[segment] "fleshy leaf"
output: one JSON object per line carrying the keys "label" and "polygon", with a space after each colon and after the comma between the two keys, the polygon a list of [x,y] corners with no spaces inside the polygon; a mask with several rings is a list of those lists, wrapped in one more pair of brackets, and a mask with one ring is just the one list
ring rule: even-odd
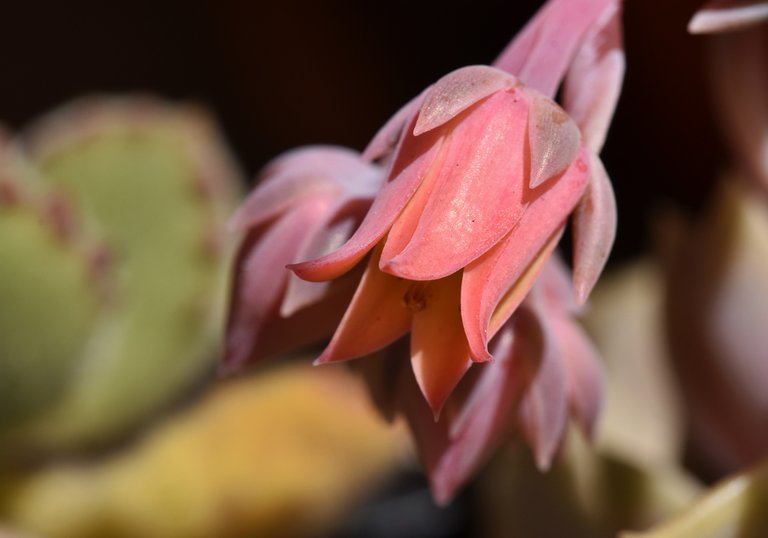
{"label": "fleshy leaf", "polygon": [[468,108],[483,99],[503,89],[513,87],[518,84],[515,77],[501,70],[489,66],[475,65],[458,69],[441,78],[427,91],[413,132],[416,136],[443,125]]}
{"label": "fleshy leaf", "polygon": [[529,91],[531,107],[529,116],[528,139],[530,147],[531,173],[529,187],[533,189],[550,179],[566,170],[571,164],[579,152],[581,137],[579,130],[573,120],[553,101],[536,92]]}
{"label": "fleshy leaf", "polygon": [[593,155],[590,162],[591,177],[586,191],[573,213],[574,265],[574,289],[577,303],[581,305],[585,303],[609,256],[616,232],[617,220],[616,204],[610,180],[599,158]]}

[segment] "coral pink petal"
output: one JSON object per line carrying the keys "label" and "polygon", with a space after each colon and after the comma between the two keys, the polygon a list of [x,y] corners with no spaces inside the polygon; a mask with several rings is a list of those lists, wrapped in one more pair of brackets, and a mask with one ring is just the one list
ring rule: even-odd
{"label": "coral pink petal", "polygon": [[412,283],[383,273],[378,268],[378,258],[381,250],[378,246],[372,255],[355,294],[337,330],[328,346],[316,361],[318,364],[356,358],[378,350],[393,342],[405,334],[411,326],[412,313],[404,304],[404,299]]}
{"label": "coral pink petal", "polygon": [[460,296],[461,274],[456,274],[446,279],[424,283],[413,283],[406,296],[406,305],[414,311],[411,332],[411,357],[414,373],[419,386],[435,416],[439,416],[440,411],[453,390],[471,365],[469,349],[461,321],[459,300]]}
{"label": "coral pink petal", "polygon": [[383,185],[359,228],[349,240],[337,250],[318,259],[289,266],[302,279],[313,281],[331,280],[343,274],[357,264],[388,231],[392,224],[414,194],[432,166],[442,143],[442,137],[429,135],[416,138],[406,135],[410,143],[406,146],[402,144],[390,173],[391,180]]}
{"label": "coral pink petal", "polygon": [[419,135],[447,123],[461,112],[483,99],[503,89],[516,86],[518,83],[514,76],[501,70],[489,66],[477,65],[461,68],[452,72],[438,80],[426,93],[413,133]]}
{"label": "coral pink petal", "polygon": [[[466,267],[462,287],[462,320],[474,358],[487,357],[487,342],[524,298],[545,261],[555,246],[567,217],[583,194],[587,181],[586,153],[582,152],[563,177],[530,203],[520,221],[499,244],[481,258]],[[491,328],[492,315],[495,320]]]}
{"label": "coral pink petal", "polygon": [[509,90],[496,93],[473,108],[451,131],[446,142],[445,154],[441,155],[438,182],[434,189],[436,195],[430,197],[409,243],[396,257],[382,259],[383,269],[392,274],[413,280],[435,280],[454,273],[483,254],[502,238],[519,220],[523,211],[524,178],[525,162],[524,154],[527,112],[527,103],[521,91]]}
{"label": "coral pink petal", "polygon": [[494,63],[495,66],[516,76],[523,83],[538,90],[552,99],[582,41],[584,36],[595,20],[599,19],[607,10],[616,10],[619,4],[619,0],[550,0],[507,47]]}
{"label": "coral pink petal", "polygon": [[318,219],[317,215],[329,210],[332,203],[329,198],[316,198],[302,204],[287,214],[261,235],[255,243],[252,238],[246,241],[241,248],[240,259],[233,289],[233,299],[228,324],[224,365],[230,369],[235,369],[243,365],[248,359],[264,325],[273,311],[283,291],[289,274],[283,267],[293,259],[303,236]]}
{"label": "coral pink petal", "polygon": [[529,120],[529,130],[528,139],[530,147],[530,176],[529,187],[533,189],[565,171],[572,163],[580,149],[581,136],[578,128],[571,118],[552,100],[534,91],[528,91],[531,105]]}
{"label": "coral pink petal", "polygon": [[377,160],[391,153],[397,146],[399,141],[404,134],[406,126],[416,114],[420,107],[426,94],[429,90],[429,88],[410,101],[394,114],[374,136],[365,149],[362,154],[362,159],[369,161]]}
{"label": "coral pink petal", "polygon": [[569,319],[550,316],[550,320],[554,325],[553,329],[559,340],[559,347],[564,357],[564,362],[567,374],[570,405],[577,420],[589,436],[594,436],[595,426],[602,406],[603,398],[604,375],[598,352],[583,329],[575,322]]}
{"label": "coral pink petal", "polygon": [[757,24],[768,19],[768,2],[751,0],[711,0],[705,4],[703,8],[696,13],[688,25],[688,31],[695,34],[733,31],[751,25]]}
{"label": "coral pink petal", "polygon": [[617,223],[617,215],[616,204],[610,180],[599,158],[593,155],[591,159],[591,178],[584,196],[579,202],[573,214],[574,264],[573,278],[576,303],[582,306],[586,301],[600,274],[609,256],[615,236]]}
{"label": "coral pink petal", "polygon": [[563,97],[564,108],[580,128],[586,145],[594,152],[599,153],[603,145],[619,96],[625,69],[625,56],[623,51],[620,12],[618,8],[614,10],[608,10],[595,23],[586,36],[583,44],[573,61],[565,79]]}
{"label": "coral pink petal", "polygon": [[[546,319],[542,319],[543,312],[537,312],[534,304],[532,314],[537,320],[544,337],[544,351],[539,357],[531,356],[525,357],[524,374],[528,384],[520,406],[520,422],[523,434],[532,447],[537,465],[542,470],[548,469],[562,441],[568,417],[568,404],[567,397],[568,383],[567,374],[560,353],[556,338]],[[531,339],[531,332],[520,328],[515,331],[514,338]],[[521,309],[520,314],[529,310]]]}

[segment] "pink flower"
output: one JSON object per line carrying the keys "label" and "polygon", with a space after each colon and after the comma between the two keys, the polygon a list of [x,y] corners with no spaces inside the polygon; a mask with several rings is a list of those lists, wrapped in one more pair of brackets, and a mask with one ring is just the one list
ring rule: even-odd
{"label": "pink flower", "polygon": [[[339,327],[317,363],[324,363],[360,357],[385,347],[409,332],[412,364],[417,383],[436,416],[473,362],[485,362],[494,357],[487,345],[521,303],[556,245],[571,213],[576,212],[576,295],[583,303],[607,258],[615,226],[613,199],[605,173],[587,142],[599,147],[606,127],[603,97],[614,92],[617,67],[605,69],[605,58],[618,48],[617,5],[614,1],[551,1],[498,62],[502,65],[515,65],[552,94],[568,68],[574,78],[565,88],[584,126],[600,116],[605,124],[584,141],[578,126],[551,98],[500,69],[484,66],[462,68],[444,77],[407,106],[377,135],[366,154],[375,157],[388,150],[396,132],[401,132],[385,183],[362,223],[347,243],[325,257],[291,266],[300,277],[316,282],[340,278],[370,253],[364,275]],[[567,50],[553,50],[552,43],[538,43],[550,38]],[[535,69],[534,60],[553,67]],[[573,59],[571,64],[560,60],[561,56]]]}
{"label": "pink flower", "polygon": [[713,33],[734,30],[768,20],[768,2],[755,0],[709,0],[694,16],[689,23],[688,30],[692,33]]}
{"label": "pink flower", "polygon": [[[293,344],[302,336],[293,323],[288,334],[279,334],[280,314],[300,313],[285,306],[323,300],[305,308],[314,337],[327,332],[340,313],[328,306],[333,286],[358,285],[329,343],[316,362],[325,363],[369,356],[358,364],[384,414],[406,414],[438,500],[447,501],[512,427],[518,427],[534,448],[541,468],[547,467],[558,448],[570,414],[591,431],[601,400],[600,370],[593,349],[574,319],[606,262],[615,233],[616,215],[610,182],[598,157],[619,93],[623,72],[618,0],[551,0],[501,55],[494,66],[468,66],[446,75],[400,110],[373,139],[362,158],[387,163],[386,173],[356,160],[351,173],[318,160],[312,165],[331,171],[332,196],[313,182],[303,183],[310,169],[291,162],[292,181],[274,179],[258,188],[235,221],[251,226],[251,237],[242,248],[228,338],[231,365],[274,349],[262,335]],[[370,172],[376,196],[356,229],[334,235],[348,240],[334,249],[321,239],[322,248],[302,247],[328,235],[328,223],[338,219],[339,197],[363,171]],[[552,254],[570,218],[574,234],[574,271],[572,284]],[[292,299],[291,286],[304,286],[293,279],[284,293],[284,276],[275,269],[286,262],[300,278],[327,288],[299,294],[300,300]],[[370,201],[373,191],[359,188],[356,200]],[[552,99],[563,82],[563,108]]]}
{"label": "pink flower", "polygon": [[362,161],[354,150],[329,146],[313,146],[290,151],[270,162],[262,173],[259,185],[232,218],[231,228],[247,233],[238,252],[226,338],[225,369],[230,370],[243,366],[247,362],[297,349],[329,337],[338,323],[354,290],[359,274],[331,283],[310,283],[299,279],[283,269],[287,264],[328,252],[347,240],[368,208],[384,177],[380,167]]}

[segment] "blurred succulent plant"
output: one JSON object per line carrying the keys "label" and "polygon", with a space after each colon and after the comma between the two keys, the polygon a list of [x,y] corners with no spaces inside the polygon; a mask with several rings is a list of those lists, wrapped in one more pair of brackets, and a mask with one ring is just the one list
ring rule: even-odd
{"label": "blurred succulent plant", "polygon": [[[1,451],[71,449],[103,441],[131,427],[171,399],[211,367],[220,324],[227,253],[223,226],[234,201],[238,175],[213,123],[200,110],[172,106],[146,98],[92,99],[72,104],[34,125],[14,144],[17,163],[7,163],[0,190],[0,252],[4,252],[0,276],[0,382],[0,412]],[[25,195],[27,188],[40,199]]]}
{"label": "blurred succulent plant", "polygon": [[61,462],[32,473],[20,473],[0,481],[0,521],[14,529],[47,538],[143,537],[147,538],[277,536],[286,537],[319,536],[328,531],[376,485],[401,463],[409,448],[404,428],[393,428],[381,421],[367,402],[363,386],[355,376],[341,368],[314,369],[307,365],[282,367],[261,375],[218,384],[191,408],[152,428],[135,444],[102,461]]}

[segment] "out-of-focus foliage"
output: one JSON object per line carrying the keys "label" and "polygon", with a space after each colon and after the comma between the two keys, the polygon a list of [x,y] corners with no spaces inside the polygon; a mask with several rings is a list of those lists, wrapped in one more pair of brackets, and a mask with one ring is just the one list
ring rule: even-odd
{"label": "out-of-focus foliage", "polygon": [[768,536],[768,512],[764,509],[768,503],[768,464],[762,464],[761,466],[725,480],[710,490],[678,516],[647,532],[621,534],[622,538],[760,538]]}
{"label": "out-of-focus foliage", "polygon": [[[0,403],[0,452],[13,455],[29,451],[69,450],[109,439],[131,428],[171,400],[212,366],[218,339],[228,254],[223,226],[233,205],[239,178],[213,122],[200,110],[166,104],[146,98],[93,99],[69,105],[32,126],[8,145],[7,184],[22,183],[18,190],[31,189],[41,201],[7,203],[0,206],[0,241],[4,242],[0,290]],[[29,204],[44,205],[47,199],[57,200],[58,207],[29,210]],[[81,235],[97,246],[85,249]]]}
{"label": "out-of-focus foliage", "polygon": [[390,473],[402,459],[408,446],[403,430],[386,425],[370,407],[359,381],[341,367],[316,368],[288,366],[251,378],[238,379],[215,386],[202,401],[183,414],[157,426],[133,446],[103,461],[63,463],[32,473],[0,478],[0,520],[31,535],[52,538],[125,537],[160,538],[260,536],[309,536],[324,532],[361,499],[362,493]]}

